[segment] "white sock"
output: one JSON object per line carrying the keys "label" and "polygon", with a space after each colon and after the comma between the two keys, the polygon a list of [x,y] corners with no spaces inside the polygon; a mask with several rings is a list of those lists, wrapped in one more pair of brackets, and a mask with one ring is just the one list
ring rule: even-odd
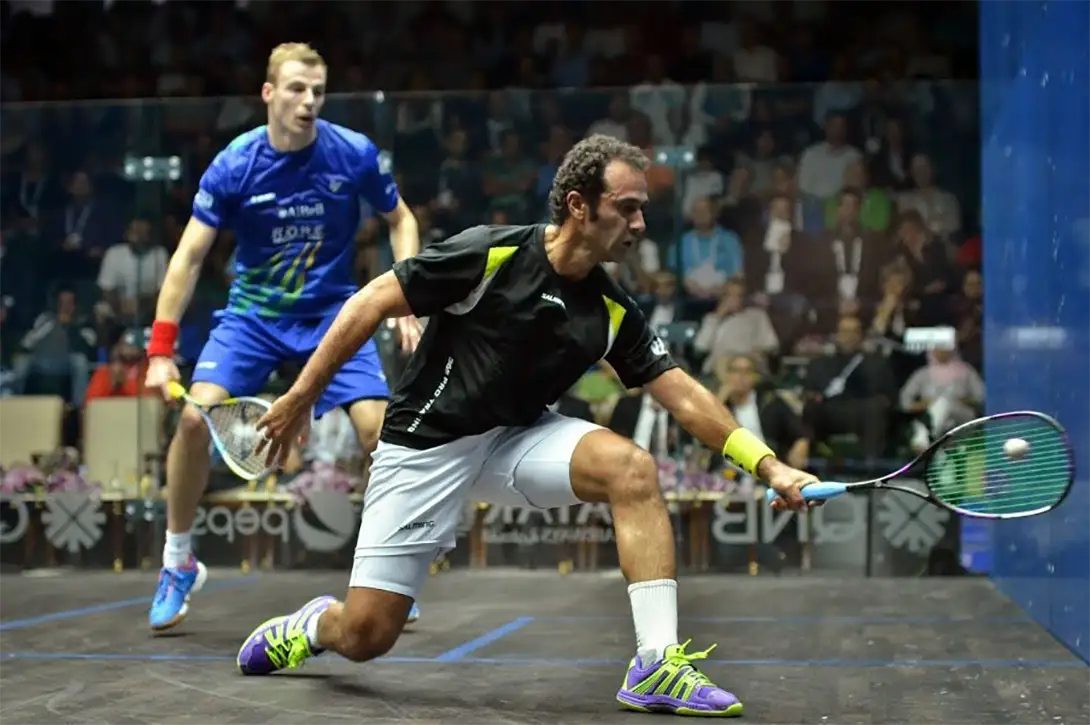
{"label": "white sock", "polygon": [[176,533],[167,531],[163,555],[163,565],[168,568],[178,568],[188,565],[191,552],[191,536],[190,532]]}
{"label": "white sock", "polygon": [[636,583],[629,585],[628,592],[631,604],[638,651],[645,665],[661,660],[667,647],[678,643],[677,604],[677,581],[664,579]]}

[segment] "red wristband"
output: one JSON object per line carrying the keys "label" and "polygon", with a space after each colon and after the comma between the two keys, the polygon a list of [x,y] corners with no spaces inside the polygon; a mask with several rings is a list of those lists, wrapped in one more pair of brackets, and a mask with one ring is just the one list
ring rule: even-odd
{"label": "red wristband", "polygon": [[173,357],[179,326],[173,322],[161,320],[157,320],[153,322],[147,348],[147,357]]}

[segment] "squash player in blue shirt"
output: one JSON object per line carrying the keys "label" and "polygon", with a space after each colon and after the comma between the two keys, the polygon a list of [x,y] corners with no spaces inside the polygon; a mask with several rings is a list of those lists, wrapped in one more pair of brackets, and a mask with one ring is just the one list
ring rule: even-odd
{"label": "squash player in blue shirt", "polygon": [[[238,136],[217,156],[201,178],[191,217],[172,258],[159,297],[148,349],[147,385],[162,388],[180,377],[173,356],[178,327],[207,254],[221,228],[233,227],[237,242],[236,276],[224,308],[196,364],[189,395],[207,405],[229,397],[257,394],[281,362],[308,359],[345,301],[358,289],[352,274],[361,198],[388,220],[395,260],[413,256],[420,249],[416,219],[399,195],[388,161],[366,136],[317,118],[325,97],[327,67],[321,56],[306,44],[282,44],[271,52],[261,95],[267,107],[267,124]],[[167,455],[167,535],[159,584],[148,615],[153,631],[170,630],[186,617],[191,594],[199,590],[207,577],[206,569],[191,553],[190,532],[209,474],[209,434],[197,411],[186,408]],[[377,442],[389,392],[375,343],[371,340],[341,371],[313,412],[317,417],[337,407],[346,408],[367,454]],[[420,339],[420,326],[414,317],[397,320],[403,349],[410,351]]]}

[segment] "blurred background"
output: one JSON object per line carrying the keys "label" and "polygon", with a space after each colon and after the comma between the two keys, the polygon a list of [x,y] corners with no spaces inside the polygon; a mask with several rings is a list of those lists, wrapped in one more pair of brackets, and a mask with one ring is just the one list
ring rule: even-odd
{"label": "blurred background", "polygon": [[[61,561],[153,567],[161,521],[154,494],[173,415],[142,388],[143,344],[167,261],[185,223],[199,176],[224,144],[266,118],[259,94],[268,51],[280,41],[310,41],[330,63],[326,118],[366,133],[391,156],[403,197],[416,213],[425,246],[471,225],[546,221],[548,188],[564,151],[591,132],[613,135],[644,148],[651,162],[647,237],[630,260],[611,269],[679,357],[786,461],[844,481],[887,473],[952,426],[975,417],[1015,390],[1030,398],[1024,406],[1056,414],[1059,392],[1028,389],[1013,355],[1031,348],[1050,365],[1061,357],[1055,338],[986,354],[991,289],[1001,290],[1004,324],[1020,315],[1006,300],[1033,293],[1032,329],[1066,330],[1081,408],[1086,407],[1086,280],[1077,254],[1061,282],[1058,258],[1041,260],[1030,280],[1011,288],[1030,236],[1045,231],[1004,218],[1001,237],[982,242],[983,201],[1011,216],[1025,191],[982,183],[981,164],[997,127],[1027,145],[1040,130],[1025,113],[1004,122],[1004,109],[1067,103],[1069,130],[1085,152],[1086,87],[1078,91],[1076,38],[1055,47],[1040,72],[1054,71],[1052,96],[1009,99],[1050,3],[673,2],[547,3],[410,2],[296,3],[292,2],[0,2],[2,214],[0,344],[5,559],[28,567]],[[849,498],[804,519],[773,517],[756,504],[754,483],[722,474],[722,461],[687,438],[638,390],[626,390],[605,371],[592,370],[559,402],[561,411],[607,424],[656,454],[688,569],[788,573],[824,569],[870,575],[984,574],[996,566],[994,532],[898,496]],[[351,549],[350,524],[332,524],[320,495],[349,496],[363,487],[363,465],[345,418],[332,413],[279,479],[243,492],[225,470],[213,480],[204,539],[235,564],[240,545],[252,565],[315,566]],[[444,565],[611,566],[607,511],[537,513],[467,508],[463,553]],[[221,234],[185,318],[177,356],[192,366],[233,279],[233,237]],[[52,538],[17,495],[45,491],[106,500],[95,540],[73,546]],[[1062,192],[1069,222],[1086,224],[1085,153],[1065,183],[1035,171],[1041,220]],[[385,224],[368,209],[356,237],[356,272],[361,285],[391,266]],[[379,337],[390,376],[404,364],[390,330]],[[285,365],[269,383],[268,395],[284,390],[297,370]],[[991,168],[1008,181],[1029,167],[1003,168],[999,151]],[[1075,540],[1086,581],[1086,536]],[[261,511],[244,525],[237,512],[248,506]],[[1036,161],[1061,149],[1030,148]]]}

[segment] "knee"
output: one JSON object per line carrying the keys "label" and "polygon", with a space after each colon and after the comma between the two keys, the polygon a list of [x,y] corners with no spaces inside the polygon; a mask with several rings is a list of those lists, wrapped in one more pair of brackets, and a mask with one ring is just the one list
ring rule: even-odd
{"label": "knee", "polygon": [[372,427],[359,429],[357,432],[359,442],[365,456],[369,456],[374,451],[377,446],[380,434],[381,424]]}
{"label": "knee", "polygon": [[610,502],[642,500],[659,497],[661,493],[659,489],[657,463],[649,452],[625,439],[610,456],[604,457],[609,461],[605,477],[607,491]]}
{"label": "knee", "polygon": [[347,609],[341,629],[339,653],[352,661],[361,662],[373,660],[386,654],[392,649],[400,635],[408,615],[408,608],[403,612],[384,611],[382,612],[371,610],[364,612],[356,611],[349,615]]}
{"label": "knee", "polygon": [[377,446],[384,418],[386,405],[384,401],[359,401],[348,411],[356,432],[358,440],[365,455],[370,455]]}
{"label": "knee", "polygon": [[198,411],[190,405],[186,405],[182,410],[175,436],[189,442],[197,443],[209,441],[209,434],[205,422]]}

